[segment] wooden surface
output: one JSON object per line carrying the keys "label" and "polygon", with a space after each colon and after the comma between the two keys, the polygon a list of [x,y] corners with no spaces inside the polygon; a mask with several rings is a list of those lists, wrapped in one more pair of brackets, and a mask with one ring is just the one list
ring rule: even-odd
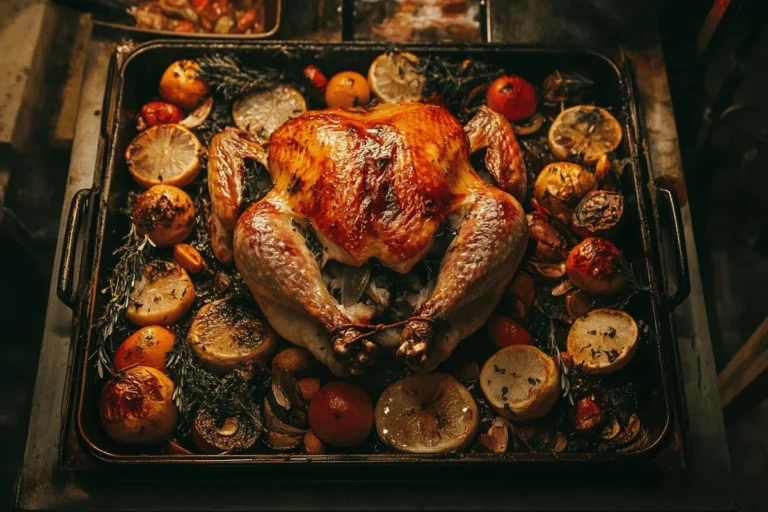
{"label": "wooden surface", "polygon": [[[768,319],[767,317],[730,361],[726,367],[718,376],[718,384],[720,391],[722,406],[726,408],[763,375],[768,369]],[[768,389],[756,390],[761,397],[768,395]]]}

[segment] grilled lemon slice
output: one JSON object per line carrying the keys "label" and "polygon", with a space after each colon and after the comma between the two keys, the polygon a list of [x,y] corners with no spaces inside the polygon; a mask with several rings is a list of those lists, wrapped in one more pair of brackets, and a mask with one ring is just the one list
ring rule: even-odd
{"label": "grilled lemon slice", "polygon": [[590,105],[578,105],[565,110],[558,115],[550,128],[548,138],[551,149],[558,158],[563,159],[574,156],[582,156],[585,164],[594,164],[600,156],[616,149],[622,141],[622,128],[618,121],[609,112],[602,108]]}
{"label": "grilled lemon slice", "polygon": [[411,375],[394,383],[385,390],[376,404],[375,413],[375,421],[378,434],[381,440],[398,452],[409,453],[442,453],[461,450],[471,442],[477,430],[479,418],[477,405],[467,389],[453,377],[439,373],[422,375]]}
{"label": "grilled lemon slice", "polygon": [[417,70],[418,57],[408,52],[400,52],[398,53],[385,53],[376,58],[369,68],[368,79],[371,90],[376,98],[382,103],[413,102],[421,101],[422,93],[425,82],[424,76]]}
{"label": "grilled lemon slice", "polygon": [[288,120],[306,111],[307,107],[304,97],[295,88],[285,85],[279,85],[271,89],[249,93],[236,100],[233,105],[233,118],[237,126],[252,133],[267,142],[272,133]]}
{"label": "grilled lemon slice", "polygon": [[480,379],[481,388],[489,403],[499,414],[515,421],[528,421],[540,418],[547,414],[555,404],[559,396],[558,371],[554,361],[537,348],[529,345],[514,345],[502,349],[489,358],[481,370]]}
{"label": "grilled lemon slice", "polygon": [[637,348],[638,338],[638,326],[634,319],[628,314],[622,311],[607,309],[599,309],[587,313],[575,321],[570,330],[567,341],[567,348],[574,365],[591,374],[603,374],[612,373],[619,370],[628,364],[634,356]]}
{"label": "grilled lemon slice", "polygon": [[199,157],[202,151],[202,147],[196,136],[185,127],[175,124],[153,126],[139,134],[128,147],[125,153],[126,162],[130,173],[135,181],[143,188],[147,188],[160,184],[183,187],[193,182],[200,171],[200,161]]}

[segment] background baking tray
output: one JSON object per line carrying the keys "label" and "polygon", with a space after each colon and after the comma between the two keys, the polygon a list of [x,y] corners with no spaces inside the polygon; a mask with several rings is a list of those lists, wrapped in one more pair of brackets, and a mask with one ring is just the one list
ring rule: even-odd
{"label": "background baking tray", "polygon": [[[134,185],[125,168],[123,152],[135,134],[135,113],[155,92],[157,82],[164,69],[174,60],[195,58],[210,52],[234,53],[242,62],[252,66],[297,67],[316,64],[330,75],[345,68],[365,72],[372,59],[393,46],[378,44],[340,44],[189,42],[156,42],[135,48],[114,64],[105,100],[103,164],[97,172],[95,189],[80,191],[72,201],[58,287],[60,298],[74,307],[72,392],[65,405],[78,436],[63,435],[63,439],[77,439],[93,456],[110,465],[151,467],[182,466],[282,466],[306,463],[380,465],[415,463],[453,467],[471,464],[499,464],[519,468],[551,468],[587,463],[605,468],[637,467],[639,462],[649,460],[668,440],[674,399],[684,398],[670,368],[676,341],[671,337],[670,313],[688,294],[687,270],[679,209],[671,191],[649,188],[648,159],[643,147],[630,75],[603,56],[589,51],[488,45],[417,45],[397,47],[421,55],[430,54],[461,60],[468,58],[499,65],[538,84],[553,70],[570,68],[588,71],[595,82],[598,104],[611,107],[625,130],[621,152],[631,160],[624,172],[623,186],[627,204],[626,237],[622,248],[648,292],[637,295],[629,304],[629,313],[650,325],[647,340],[637,353],[638,414],[651,439],[645,450],[629,453],[533,453],[412,455],[400,454],[331,454],[310,456],[301,454],[258,454],[183,456],[135,452],[106,438],[98,419],[96,373],[90,357],[94,321],[106,301],[99,292],[110,269],[111,254],[128,228],[127,220],[118,213]],[[659,216],[655,204],[668,208],[677,259],[678,289],[671,297],[664,289],[659,248]],[[74,282],[76,234],[84,221],[87,225],[78,283]]]}

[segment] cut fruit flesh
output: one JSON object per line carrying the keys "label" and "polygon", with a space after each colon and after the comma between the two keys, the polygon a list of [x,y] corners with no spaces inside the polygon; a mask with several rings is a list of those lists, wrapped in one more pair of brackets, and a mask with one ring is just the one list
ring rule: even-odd
{"label": "cut fruit flesh", "polygon": [[183,187],[193,182],[200,171],[200,163],[199,156],[202,151],[202,147],[196,136],[186,128],[177,124],[165,124],[152,127],[142,132],[134,139],[126,150],[125,157],[129,171],[134,180],[143,188],[148,188],[155,185],[163,184]]}
{"label": "cut fruit flesh", "polygon": [[249,308],[242,304],[222,300],[213,302],[202,307],[193,321],[187,338],[195,354],[205,368],[219,374],[224,374],[236,368],[239,364],[257,359],[266,360],[274,351],[276,344],[275,335],[267,324],[257,318]]}
{"label": "cut fruit flesh", "polygon": [[489,358],[483,367],[480,376],[481,388],[489,403],[500,415],[515,421],[528,421],[540,418],[547,414],[557,401],[559,395],[558,378],[558,370],[553,360],[536,347],[525,345],[516,345],[502,349]]}
{"label": "cut fruit flesh", "polygon": [[616,149],[622,141],[622,128],[618,121],[605,109],[590,105],[578,105],[565,110],[558,115],[550,128],[548,139],[552,151],[558,158],[563,159],[574,156],[582,156],[585,163],[592,164],[596,162],[600,156]]}
{"label": "cut fruit flesh", "polygon": [[407,52],[398,53],[386,53],[381,55],[371,64],[368,74],[368,82],[375,97],[382,103],[412,102],[421,101],[425,79],[419,72],[416,66],[419,57]]}
{"label": "cut fruit flesh", "polygon": [[263,140],[268,141],[272,133],[288,120],[306,111],[307,107],[304,97],[294,88],[286,85],[279,85],[271,89],[249,93],[234,102],[233,107],[233,118],[236,124],[240,129],[247,130]]}
{"label": "cut fruit flesh", "polygon": [[598,375],[612,373],[619,370],[628,364],[634,356],[637,348],[638,336],[638,326],[634,319],[628,314],[622,311],[609,309],[599,309],[589,312],[575,321],[568,334],[567,347],[575,366],[587,373]]}
{"label": "cut fruit flesh", "polygon": [[453,377],[439,373],[422,375],[411,375],[394,383],[385,390],[376,405],[375,412],[376,429],[381,440],[398,452],[409,453],[442,453],[461,450],[471,442],[477,430],[479,417],[477,405],[467,389]]}
{"label": "cut fruit flesh", "polygon": [[194,285],[186,271],[177,264],[163,261],[157,260],[146,265],[142,271],[142,277],[135,284],[126,313],[127,320],[135,325],[143,326],[152,325],[169,325],[174,323],[184,315],[192,305],[195,295]]}

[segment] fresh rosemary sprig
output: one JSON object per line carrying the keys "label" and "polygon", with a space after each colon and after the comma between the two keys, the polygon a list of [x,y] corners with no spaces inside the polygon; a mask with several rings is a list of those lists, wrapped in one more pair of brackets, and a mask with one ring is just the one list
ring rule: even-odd
{"label": "fresh rosemary sprig", "polygon": [[130,295],[137,280],[141,279],[141,272],[149,258],[154,244],[147,235],[139,236],[132,223],[129,232],[123,239],[123,244],[114,251],[113,255],[118,256],[118,261],[113,269],[107,285],[102,291],[103,294],[109,295],[110,299],[97,323],[98,327],[98,334],[95,351],[92,357],[96,358],[97,371],[100,378],[104,377],[105,372],[112,373],[111,359],[114,352],[114,346],[112,342],[112,335],[118,325],[122,321],[124,313],[130,302]]}
{"label": "fresh rosemary sprig", "polygon": [[562,396],[565,397],[567,396],[571,405],[575,404],[574,403],[572,392],[571,372],[563,360],[556,340],[554,322],[550,317],[549,321],[550,325],[550,334],[549,339],[550,347],[550,351],[556,359],[559,368],[560,386],[563,392]]}
{"label": "fresh rosemary sprig", "polygon": [[252,68],[242,65],[238,59],[229,55],[211,54],[195,59],[200,69],[200,75],[208,84],[215,93],[220,95],[227,101],[248,92],[272,88],[284,80],[284,74],[276,69],[267,67],[257,68]]}

